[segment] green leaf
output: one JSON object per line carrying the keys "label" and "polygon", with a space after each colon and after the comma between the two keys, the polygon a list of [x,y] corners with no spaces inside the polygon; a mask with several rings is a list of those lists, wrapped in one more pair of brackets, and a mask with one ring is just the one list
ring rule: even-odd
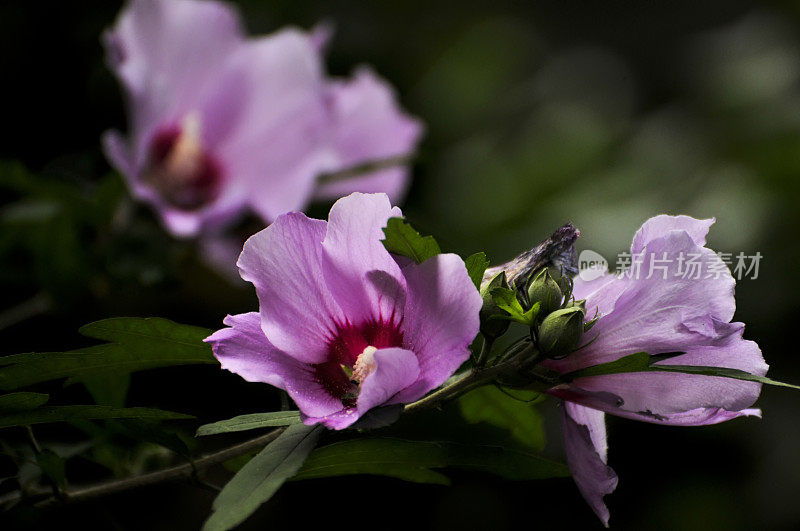
{"label": "green leaf", "polygon": [[777,381],[770,378],[751,374],[737,369],[705,366],[667,365],[653,365],[650,370],[661,372],[678,372],[688,374],[694,374],[730,378],[740,380],[756,382],[764,384],[795,389],[800,390],[800,386]]}
{"label": "green leaf", "polygon": [[233,418],[204,425],[199,427],[197,431],[197,436],[203,436],[224,433],[242,431],[266,427],[285,426],[300,423],[300,417],[298,411],[279,411],[277,412],[270,412],[249,414],[238,416]]}
{"label": "green leaf", "polygon": [[488,260],[484,252],[478,252],[468,257],[465,261],[466,268],[471,279],[478,290],[480,291],[480,287],[482,282],[485,271],[489,264]]}
{"label": "green leaf", "polygon": [[684,352],[676,352],[654,355],[650,355],[646,352],[638,352],[607,363],[595,365],[564,374],[559,378],[563,381],[568,382],[578,378],[599,376],[610,374],[641,372],[672,372],[729,378],[800,390],[800,386],[777,381],[767,377],[755,375],[737,369],[721,367],[680,365],[658,365],[659,362],[684,354]]}
{"label": "green leaf", "polygon": [[561,380],[566,381],[571,381],[578,378],[589,377],[611,374],[635,372],[644,372],[649,369],[651,362],[651,356],[646,352],[642,351],[622,357],[613,361],[588,367],[567,373],[561,376]]}
{"label": "green leaf", "polygon": [[495,304],[509,314],[509,319],[523,324],[527,326],[532,326],[535,322],[540,306],[538,302],[532,306],[529,310],[525,311],[517,297],[517,293],[515,289],[499,287],[492,290],[491,294]]}
{"label": "green leaf", "polygon": [[178,433],[159,422],[150,420],[134,419],[111,419],[105,424],[104,431],[107,433],[115,433],[123,435],[137,441],[152,443],[162,446],[188,459],[190,456],[190,449]]}
{"label": "green leaf", "polygon": [[36,408],[46,403],[49,398],[48,394],[29,392],[17,392],[7,394],[0,396],[0,414],[2,414]]}
{"label": "green leaf", "polygon": [[524,451],[497,446],[483,446],[453,443],[448,443],[446,447],[448,453],[447,458],[448,464],[453,467],[490,473],[511,480],[531,480],[570,476],[569,470],[565,464],[549,460],[535,454]]}
{"label": "green leaf", "polygon": [[253,458],[255,454],[254,452],[248,452],[248,453],[235,457],[226,461],[221,464],[225,469],[235,473],[237,472]]}
{"label": "green leaf", "polygon": [[66,460],[54,452],[48,449],[43,449],[36,457],[36,461],[42,472],[50,478],[59,488],[63,488],[66,484],[66,469],[65,471]]}
{"label": "green leaf", "polygon": [[431,257],[441,253],[440,247],[433,236],[421,236],[411,225],[406,222],[404,218],[395,217],[388,220],[387,225],[383,230],[386,237],[383,241],[385,248],[391,253],[407,257],[412,259],[417,263],[421,263]]}
{"label": "green leaf", "polygon": [[463,418],[469,423],[476,423],[485,422],[510,432],[511,436],[524,445],[538,451],[543,450],[545,445],[545,436],[542,416],[533,404],[541,399],[541,394],[530,391],[515,391],[513,397],[494,386],[483,386],[468,393],[459,398],[458,402]]}
{"label": "green leaf", "polygon": [[316,450],[311,454],[301,470],[292,480],[298,480],[359,474],[378,475],[392,477],[411,482],[449,485],[450,481],[447,477],[430,469],[445,466],[444,454],[441,446],[435,443],[409,441],[388,438],[356,439],[332,444]]}
{"label": "green leaf", "polygon": [[179,324],[161,318],[113,318],[92,323],[81,328],[80,332],[88,337],[109,341],[104,344],[65,352],[29,353],[0,357],[0,389],[5,390],[15,389],[45,381],[63,378],[72,378],[79,380],[90,375],[117,374],[168,366],[192,364],[216,364],[210,346],[201,341],[211,333],[207,329]]}
{"label": "green leaf", "polygon": [[390,438],[356,439],[333,444],[319,449],[312,453],[301,470],[293,479],[297,480],[358,474],[381,475],[421,483],[449,484],[447,477],[430,469],[451,467],[492,473],[501,477],[514,480],[526,480],[570,476],[566,465],[545,459],[532,453],[495,446],[470,444],[442,441],[414,441]]}
{"label": "green leaf", "polygon": [[0,416],[0,428],[55,422],[83,420],[129,418],[134,418],[146,420],[166,420],[195,418],[193,416],[179,413],[155,409],[138,407],[132,408],[115,408],[107,406],[89,405],[72,405],[68,406],[47,406],[36,409]]}
{"label": "green leaf", "polygon": [[303,424],[294,424],[286,429],[280,436],[249,461],[227,484],[215,499],[212,507],[213,512],[202,528],[206,531],[221,531],[230,529],[242,522],[262,504],[269,500],[286,480],[295,475],[313,449],[323,430],[319,425],[310,427]]}
{"label": "green leaf", "polygon": [[130,373],[126,372],[118,372],[112,373],[105,372],[101,373],[94,373],[81,377],[74,378],[82,382],[94,400],[96,404],[117,407],[124,407],[131,379]]}

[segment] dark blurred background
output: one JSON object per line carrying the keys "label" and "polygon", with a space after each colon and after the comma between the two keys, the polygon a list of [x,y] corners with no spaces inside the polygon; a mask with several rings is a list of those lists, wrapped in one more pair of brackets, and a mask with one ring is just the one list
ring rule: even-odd
{"label": "dark blurred background", "polygon": [[[614,262],[643,220],[660,212],[717,218],[708,242],[716,251],[763,255],[758,279],[744,279],[737,285],[737,320],[747,322],[746,337],[758,341],[776,379],[800,382],[794,334],[797,328],[800,201],[800,5],[794,2],[692,1],[624,1],[362,2],[238,1],[250,33],[269,32],[289,23],[307,28],[324,19],[336,24],[328,61],[330,73],[346,76],[359,63],[369,63],[396,87],[404,106],[428,124],[404,211],[423,232],[435,234],[445,250],[467,254],[484,249],[496,264],[539,242],[564,221],[574,221],[583,234],[578,248],[596,250]],[[149,210],[131,203],[100,152],[99,137],[106,128],[125,128],[124,110],[116,83],[104,65],[98,34],[113,22],[121,3],[105,1],[42,3],[11,0],[0,4],[0,87],[3,110],[0,147],[0,293],[1,353],[60,350],[88,344],[75,331],[84,323],[109,316],[159,316],[216,329],[224,315],[255,308],[255,296],[247,287],[231,284],[206,266],[195,243],[174,241],[162,232]],[[800,529],[800,395],[772,387],[762,395],[763,420],[740,419],[718,426],[682,430],[609,418],[610,462],[621,478],[617,491],[607,499],[616,529]],[[596,527],[600,525],[569,479],[513,483],[475,474],[455,473],[453,487],[421,486],[365,476],[289,484],[243,528],[302,525],[430,529]],[[212,367],[188,367],[134,374],[128,402],[199,414],[206,421],[277,406],[277,396],[266,386],[245,383]],[[214,495],[192,486],[167,485],[18,520],[47,527],[69,523],[100,529],[194,529],[203,521]],[[549,453],[560,457],[560,433],[554,404],[546,403]],[[86,400],[81,387],[56,388],[62,401]],[[261,228],[253,220],[241,228],[242,234]],[[55,428],[42,429],[42,437],[64,435]],[[310,213],[323,217],[329,205],[318,205]]]}

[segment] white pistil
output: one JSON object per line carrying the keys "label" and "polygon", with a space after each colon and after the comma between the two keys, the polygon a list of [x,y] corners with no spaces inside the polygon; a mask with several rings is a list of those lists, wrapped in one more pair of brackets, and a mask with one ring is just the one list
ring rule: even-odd
{"label": "white pistil", "polygon": [[373,346],[367,346],[357,358],[353,368],[352,379],[360,384],[364,381],[364,379],[375,371],[377,365],[374,359],[374,354],[378,349]]}
{"label": "white pistil", "polygon": [[185,116],[182,124],[181,131],[175,143],[164,161],[164,169],[171,178],[178,182],[190,181],[200,172],[202,161],[201,122],[200,117],[195,111]]}

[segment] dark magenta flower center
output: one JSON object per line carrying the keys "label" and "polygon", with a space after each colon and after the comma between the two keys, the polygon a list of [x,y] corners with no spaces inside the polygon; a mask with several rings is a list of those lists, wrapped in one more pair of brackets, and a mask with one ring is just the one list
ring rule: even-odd
{"label": "dark magenta flower center", "polygon": [[143,174],[143,181],[156,189],[164,200],[170,205],[183,210],[195,210],[217,199],[221,187],[222,175],[220,167],[211,155],[205,150],[200,138],[199,124],[190,118],[181,126],[170,126],[159,131],[151,141],[147,167]]}
{"label": "dark magenta flower center", "polygon": [[402,347],[403,341],[403,334],[398,325],[392,322],[370,321],[357,326],[351,325],[339,326],[328,344],[328,361],[314,366],[318,380],[331,395],[341,399],[347,407],[355,405],[358,386],[362,378],[358,374],[363,373],[364,357],[359,361],[359,356],[365,354],[371,362],[371,356],[375,349],[394,347]]}

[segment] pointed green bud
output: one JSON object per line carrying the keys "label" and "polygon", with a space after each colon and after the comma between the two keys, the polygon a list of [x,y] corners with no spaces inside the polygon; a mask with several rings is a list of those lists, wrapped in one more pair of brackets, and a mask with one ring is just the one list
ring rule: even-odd
{"label": "pointed green bud", "polygon": [[566,274],[558,267],[551,266],[547,268],[550,276],[558,285],[563,295],[563,300],[567,301],[571,298],[574,284],[572,278]]}
{"label": "pointed green bud", "polygon": [[544,268],[535,275],[531,280],[527,290],[528,300],[531,306],[539,301],[540,305],[539,314],[540,319],[561,307],[562,299],[562,291],[558,283],[552,276],[549,268]]}
{"label": "pointed green bud", "polygon": [[566,308],[579,308],[585,317],[587,311],[586,306],[586,302],[584,299],[578,300],[573,299],[563,306]]}
{"label": "pointed green bud", "polygon": [[559,359],[565,357],[571,353],[578,347],[583,333],[584,315],[579,307],[571,307],[554,311],[545,318],[539,328],[538,345],[541,352],[551,359]]}
{"label": "pointed green bud", "polygon": [[503,335],[509,327],[510,323],[507,319],[492,319],[493,316],[508,316],[507,312],[497,305],[492,295],[493,290],[499,288],[509,288],[506,278],[505,272],[501,272],[492,278],[490,282],[481,287],[480,293],[483,299],[483,305],[480,311],[480,331],[486,338],[493,339]]}

